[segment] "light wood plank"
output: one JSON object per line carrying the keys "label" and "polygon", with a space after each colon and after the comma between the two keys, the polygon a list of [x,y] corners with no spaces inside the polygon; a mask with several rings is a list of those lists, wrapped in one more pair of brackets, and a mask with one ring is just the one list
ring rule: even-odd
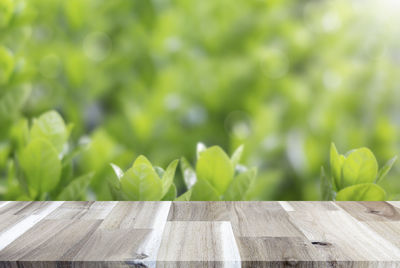
{"label": "light wood plank", "polygon": [[171,207],[171,202],[118,202],[118,203],[99,227],[99,231],[95,233],[95,238],[98,236],[102,237],[109,231],[122,230],[122,232],[115,232],[118,233],[141,232],[145,232],[146,235],[140,243],[137,243],[138,246],[129,260],[130,263],[134,263],[138,265],[145,265],[151,267],[155,266],[157,256],[168,215]]}
{"label": "light wood plank", "polygon": [[53,261],[72,260],[73,258],[101,223],[101,220],[43,220],[37,224],[1,251],[0,252],[0,260],[15,261]]}
{"label": "light wood plank", "polygon": [[363,223],[373,230],[377,233],[382,237],[389,241],[393,244],[400,248],[400,222],[396,221],[368,221]]}
{"label": "light wood plank", "polygon": [[152,254],[149,252],[142,252],[141,249],[145,246],[141,245],[147,241],[152,231],[151,229],[138,229],[124,230],[118,229],[114,230],[106,229],[97,229],[73,259],[76,261],[95,261],[100,259],[108,262],[113,261],[130,262],[139,261],[147,258]]}
{"label": "light wood plank", "polygon": [[400,267],[400,222],[398,218],[399,202],[348,202],[350,203],[282,201],[278,202],[60,202],[0,202],[0,267],[24,268],[29,267],[72,267],[76,268],[111,267],[260,267]]}
{"label": "light wood plank", "polygon": [[389,203],[393,206],[397,208],[400,208],[400,201],[391,201],[387,202]]}
{"label": "light wood plank", "polygon": [[311,242],[314,246],[320,250],[320,254],[325,255],[328,261],[400,261],[400,250],[394,245],[380,236],[375,232],[368,228],[363,224],[359,222],[343,211],[319,211],[317,212],[289,212],[291,220],[304,234]]}
{"label": "light wood plank", "polygon": [[17,202],[7,202],[2,204],[2,206],[0,206],[0,215],[4,214],[9,215],[13,215],[23,208],[31,203],[32,202],[23,202],[19,201]]}
{"label": "light wood plank", "polygon": [[0,201],[0,208],[6,205],[12,201]]}
{"label": "light wood plank", "polygon": [[167,220],[169,210],[172,202],[148,202],[119,202],[113,209],[105,219],[100,228],[105,229],[128,229],[132,228],[143,229],[152,229],[155,225],[159,224],[160,218],[163,223]]}
{"label": "light wood plank", "polygon": [[389,203],[385,202],[375,202],[372,201],[368,202],[336,202],[336,204],[355,218],[360,221],[400,221],[400,210]]}
{"label": "light wood plank", "polygon": [[229,267],[240,267],[240,256],[233,233],[232,228],[230,223],[225,221],[217,221],[213,222],[201,221],[169,221],[166,225],[159,253],[157,259],[160,265],[168,266],[173,265],[179,265],[180,262],[189,263],[203,262],[209,264],[214,262],[219,263],[223,263]]}
{"label": "light wood plank", "polygon": [[332,202],[308,201],[291,201],[287,202],[279,202],[283,208],[287,211],[324,211],[328,210],[328,211],[332,210],[336,210],[340,209]]}
{"label": "light wood plank", "polygon": [[0,235],[6,232],[15,225],[26,217],[22,216],[24,215],[8,215],[2,214],[4,215],[0,215]]}
{"label": "light wood plank", "polygon": [[45,202],[39,201],[35,201],[37,202],[28,202],[20,209],[15,212],[15,215],[25,215],[27,216],[32,215],[36,215],[40,214],[50,206],[51,206],[53,202],[51,201],[43,201]]}
{"label": "light wood plank", "polygon": [[304,235],[290,222],[287,213],[278,202],[235,202],[232,207],[231,218],[234,233],[236,236],[253,237],[300,237]]}
{"label": "light wood plank", "polygon": [[90,201],[78,201],[76,202],[66,202],[52,213],[45,218],[48,219],[104,219],[111,211],[118,202],[112,201],[107,202],[97,201],[98,202]]}
{"label": "light wood plank", "polygon": [[49,204],[37,214],[26,216],[26,218],[22,219],[12,226],[5,231],[0,234],[0,251],[2,250],[15,240],[18,238],[35,225],[56,209],[64,203],[62,202],[53,202]]}
{"label": "light wood plank", "polygon": [[237,239],[242,262],[243,265],[251,267],[257,266],[261,263],[268,264],[265,266],[272,267],[280,264],[284,264],[288,266],[303,266],[312,267],[314,263],[318,263],[322,262],[326,266],[327,264],[322,257],[309,241],[301,237],[241,237]]}
{"label": "light wood plank", "polygon": [[187,202],[173,202],[168,218],[169,221],[229,221],[230,217],[231,207],[232,207],[231,202],[202,202],[191,201]]}

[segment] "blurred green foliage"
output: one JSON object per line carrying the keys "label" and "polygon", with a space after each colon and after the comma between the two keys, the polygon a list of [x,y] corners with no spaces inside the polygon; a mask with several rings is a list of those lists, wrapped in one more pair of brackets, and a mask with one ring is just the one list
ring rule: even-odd
{"label": "blurred green foliage", "polygon": [[[208,145],[220,145],[227,153],[244,144],[242,163],[259,168],[248,199],[320,200],[320,167],[329,161],[329,142],[334,141],[341,150],[366,146],[375,152],[377,160],[388,159],[399,153],[400,99],[399,80],[400,74],[398,13],[400,6],[391,0],[375,1],[340,0],[324,1],[254,0],[233,2],[224,0],[190,2],[179,0],[102,1],[94,0],[0,0],[0,199],[43,198],[43,191],[47,189],[51,199],[114,199],[109,182],[115,174],[110,162],[128,171],[137,155],[145,155],[157,166],[167,166],[171,160],[185,156],[188,167],[196,158],[195,144],[200,141]],[[61,136],[45,135],[46,129],[37,122],[48,110],[56,110],[70,124]],[[395,165],[381,186],[387,190],[387,199],[394,199],[400,192],[399,168]],[[18,169],[29,173],[43,163],[40,158],[53,160],[49,174],[37,174],[32,177],[15,174]],[[178,171],[174,181],[178,197],[188,189],[184,177]],[[89,190],[74,196],[80,184],[90,183]],[[24,190],[16,179],[22,176],[29,182]],[[51,176],[54,184],[44,185],[39,181]],[[226,185],[211,185],[222,192]],[[207,172],[193,171],[207,177]],[[41,152],[36,155],[28,153],[37,150]],[[68,192],[59,192],[68,185]]]}
{"label": "blurred green foliage", "polygon": [[323,168],[322,171],[322,191],[324,199],[329,200],[347,201],[351,200],[356,201],[383,201],[387,199],[387,195],[384,189],[379,185],[390,171],[398,157],[395,157],[388,161],[384,166],[379,169],[377,161],[373,153],[367,148],[361,148],[352,150],[344,155],[339,154],[334,144],[331,145],[330,160],[331,177],[327,177]]}

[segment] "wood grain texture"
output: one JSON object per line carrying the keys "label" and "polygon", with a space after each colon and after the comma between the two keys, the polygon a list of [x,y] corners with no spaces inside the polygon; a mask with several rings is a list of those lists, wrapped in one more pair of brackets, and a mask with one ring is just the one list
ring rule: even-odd
{"label": "wood grain texture", "polygon": [[177,202],[13,202],[1,201],[0,206],[0,267],[20,268],[31,267],[94,267],[172,267],[400,267],[400,202]]}
{"label": "wood grain texture", "polygon": [[360,221],[400,221],[400,208],[398,208],[389,203],[383,202],[337,202],[338,205],[345,210],[354,217]]}
{"label": "wood grain texture", "polygon": [[230,222],[222,221],[216,221],[212,222],[206,221],[173,221],[167,223],[164,234],[159,253],[157,258],[159,262],[179,265],[179,262],[185,262],[186,264],[192,262],[196,263],[203,262],[222,262],[232,267],[236,267],[240,266],[240,256]]}

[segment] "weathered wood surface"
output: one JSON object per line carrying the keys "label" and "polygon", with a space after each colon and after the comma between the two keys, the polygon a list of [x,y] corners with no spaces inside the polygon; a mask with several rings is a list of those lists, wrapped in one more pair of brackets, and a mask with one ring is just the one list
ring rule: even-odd
{"label": "weathered wood surface", "polygon": [[0,202],[0,267],[185,267],[400,267],[400,202]]}

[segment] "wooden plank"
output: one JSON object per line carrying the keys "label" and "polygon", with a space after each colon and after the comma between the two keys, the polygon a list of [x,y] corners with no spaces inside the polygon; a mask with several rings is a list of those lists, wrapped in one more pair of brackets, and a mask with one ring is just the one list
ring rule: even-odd
{"label": "wooden plank", "polygon": [[317,211],[336,210],[340,209],[332,202],[330,202],[312,201],[313,202],[307,201],[280,201],[279,203],[283,208],[286,211]]}
{"label": "wooden plank", "polygon": [[13,215],[23,208],[31,203],[32,202],[26,202],[18,201],[16,202],[7,202],[2,204],[2,206],[0,206],[0,215],[5,214],[9,215]]}
{"label": "wooden plank", "polygon": [[344,211],[329,211],[307,212],[289,212],[291,220],[304,234],[326,259],[328,261],[400,261],[400,249],[387,240],[383,238],[363,224],[359,222]]}
{"label": "wooden plank", "polygon": [[61,206],[63,202],[53,202],[49,204],[37,214],[33,215],[29,215],[15,223],[12,227],[10,227],[5,231],[1,232],[0,237],[0,252],[11,243],[18,238],[35,225],[60,206]]}
{"label": "wooden plank", "polygon": [[336,204],[347,212],[355,218],[360,221],[400,221],[400,209],[395,207],[389,203],[385,202],[375,202],[372,201],[368,202],[336,202]]}
{"label": "wooden plank", "polygon": [[72,260],[73,258],[101,223],[101,220],[43,220],[37,224],[1,251],[0,252],[0,260],[15,261],[53,261]]}
{"label": "wooden plank", "polygon": [[294,267],[400,267],[400,221],[397,214],[399,209],[397,202],[351,202],[347,203],[321,202],[282,202],[13,202],[0,202],[0,267],[20,268],[31,267],[176,267]]}
{"label": "wooden plank", "polygon": [[100,228],[107,229],[128,229],[132,228],[141,229],[150,229],[154,228],[158,224],[166,222],[171,205],[171,202],[155,202],[150,201],[146,202],[119,202],[113,209],[105,219]]}
{"label": "wooden plank", "polygon": [[240,256],[230,222],[222,221],[215,221],[211,222],[203,221],[169,221],[166,225],[157,260],[161,267],[177,266],[183,263],[187,265],[195,265],[198,263],[208,264],[213,266],[218,263],[222,263],[228,267],[236,267],[240,266]]}
{"label": "wooden plank", "polygon": [[11,228],[23,219],[26,218],[22,215],[7,215],[4,214],[0,215],[0,236]]}
{"label": "wooden plank", "polygon": [[273,267],[280,264],[282,264],[295,267],[302,266],[312,267],[314,263],[322,262],[326,267],[326,263],[323,258],[310,242],[302,237],[241,237],[237,239],[241,258],[243,265],[251,267],[257,266],[261,263],[268,264],[264,266]]}
{"label": "wooden plank", "polygon": [[400,201],[391,201],[387,202],[389,203],[393,206],[397,208],[400,208]]}
{"label": "wooden plank", "polygon": [[231,216],[231,220],[235,236],[254,237],[302,237],[303,235],[290,221],[287,213],[278,202],[236,202],[232,204]]}
{"label": "wooden plank", "polygon": [[48,206],[49,206],[54,202],[48,201],[43,201],[45,202],[39,201],[35,201],[37,202],[29,202],[20,209],[14,213],[16,214],[14,215],[36,215],[40,214],[45,210],[46,210]]}
{"label": "wooden plank", "polygon": [[368,226],[368,227],[377,233],[382,237],[389,241],[393,244],[400,248],[400,222],[396,221],[368,221],[363,223]]}
{"label": "wooden plank", "polygon": [[[92,236],[87,245],[77,256],[77,260],[85,260],[85,258],[94,258],[100,254],[107,257],[106,261],[117,261],[118,256],[122,258],[124,262],[137,265],[144,265],[150,267],[154,267],[168,215],[170,210],[171,202],[118,202],[116,205]],[[109,248],[113,244],[120,244],[120,246],[115,248]],[[89,249],[91,245],[96,245],[94,249]],[[121,243],[122,237],[126,242]],[[98,251],[97,247],[103,249]]]}
{"label": "wooden plank", "polygon": [[150,256],[152,252],[143,252],[142,250],[144,247],[143,243],[147,242],[152,230],[150,229],[118,229],[114,230],[106,229],[97,229],[73,259],[75,261],[95,261],[100,259],[107,262],[119,262],[123,263],[128,262],[132,263],[136,261],[144,260]]}
{"label": "wooden plank", "polygon": [[0,208],[6,205],[12,201],[0,201]]}
{"label": "wooden plank", "polygon": [[189,202],[173,202],[171,208],[168,218],[169,221],[230,221],[230,216],[231,202],[201,202],[191,201]]}
{"label": "wooden plank", "polygon": [[109,202],[96,201],[98,202],[90,201],[75,201],[73,202],[65,202],[62,206],[46,217],[46,219],[104,219],[111,211],[118,202],[113,201]]}

